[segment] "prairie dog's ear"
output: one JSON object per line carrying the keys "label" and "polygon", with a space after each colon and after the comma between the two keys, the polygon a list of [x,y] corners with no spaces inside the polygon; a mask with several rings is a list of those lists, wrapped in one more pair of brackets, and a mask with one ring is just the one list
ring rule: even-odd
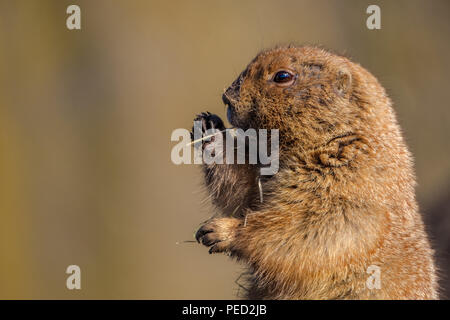
{"label": "prairie dog's ear", "polygon": [[351,91],[351,87],[352,81],[351,73],[345,69],[340,69],[337,73],[336,80],[334,86],[336,93],[342,96],[346,95]]}

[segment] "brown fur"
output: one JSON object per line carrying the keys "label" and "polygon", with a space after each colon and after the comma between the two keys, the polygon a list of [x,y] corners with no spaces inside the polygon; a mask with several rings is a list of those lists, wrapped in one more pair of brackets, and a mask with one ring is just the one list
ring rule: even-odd
{"label": "brown fur", "polygon": [[[388,97],[376,78],[359,65],[343,57],[315,47],[279,47],[259,54],[225,93],[223,99],[232,105],[231,120],[234,127],[280,129],[280,171],[272,177],[261,177],[264,202],[259,202],[258,165],[205,165],[204,169],[208,188],[220,212],[203,225],[196,237],[213,252],[225,252],[249,265],[251,275],[248,298],[279,299],[436,299],[438,295],[433,255],[415,199],[415,179],[411,156],[404,142]],[[366,287],[367,269],[371,264],[381,268],[381,289],[370,289]],[[290,70],[298,76],[291,86],[280,86],[272,81],[273,74],[280,70]]]}

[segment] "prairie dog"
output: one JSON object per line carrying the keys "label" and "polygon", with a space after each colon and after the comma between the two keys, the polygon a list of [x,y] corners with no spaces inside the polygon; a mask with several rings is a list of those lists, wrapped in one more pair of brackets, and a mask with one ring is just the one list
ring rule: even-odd
{"label": "prairie dog", "polygon": [[[210,248],[210,253],[224,252],[248,265],[250,275],[247,297],[254,299],[438,299],[437,279],[433,255],[415,199],[415,177],[412,158],[405,144],[389,98],[377,79],[359,64],[320,48],[287,46],[264,51],[256,56],[223,95],[223,101],[228,107],[228,119],[233,126],[244,129],[279,129],[279,172],[270,177],[259,177],[258,165],[216,164],[203,165],[206,184],[218,212],[196,232],[197,240]],[[208,127],[225,128],[222,121],[215,115],[205,113],[196,117]],[[368,288],[368,269],[372,266],[380,271],[380,288]],[[204,142],[204,146],[214,147],[214,141]],[[263,202],[258,195],[261,188],[263,195]]]}

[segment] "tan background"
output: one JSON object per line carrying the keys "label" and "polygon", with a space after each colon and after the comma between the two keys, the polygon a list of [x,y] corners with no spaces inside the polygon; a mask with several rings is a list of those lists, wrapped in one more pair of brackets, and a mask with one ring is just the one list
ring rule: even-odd
{"label": "tan background", "polygon": [[[201,188],[200,169],[195,166],[175,166],[170,159],[172,129],[191,127],[194,114],[206,110],[226,116],[219,96],[259,50],[278,44],[295,43],[321,44],[350,55],[377,76],[391,95],[408,143],[415,156],[419,184],[418,197],[423,212],[433,214],[432,236],[444,257],[448,256],[448,216],[432,209],[447,200],[450,174],[449,149],[450,99],[449,77],[450,1],[234,1],[74,1],[0,1],[0,298],[220,298],[234,298],[238,288],[234,282],[243,268],[222,255],[209,256],[205,248],[193,243],[175,243],[192,239],[195,228],[213,212]],[[80,265],[82,272],[82,291],[70,291],[65,288],[65,268],[71,264]],[[82,31],[68,31],[65,25],[67,5],[79,4],[82,11]],[[382,10],[382,30],[370,32],[365,26],[368,4],[379,4]],[[449,274],[445,264],[441,274]]]}

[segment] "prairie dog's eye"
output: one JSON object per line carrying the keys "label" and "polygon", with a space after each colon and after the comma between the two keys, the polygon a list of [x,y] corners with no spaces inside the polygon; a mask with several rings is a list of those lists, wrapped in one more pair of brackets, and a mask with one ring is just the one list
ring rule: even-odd
{"label": "prairie dog's eye", "polygon": [[275,82],[279,84],[289,84],[293,82],[294,78],[295,78],[293,74],[288,71],[281,70],[283,71],[279,71],[274,75],[273,80]]}

